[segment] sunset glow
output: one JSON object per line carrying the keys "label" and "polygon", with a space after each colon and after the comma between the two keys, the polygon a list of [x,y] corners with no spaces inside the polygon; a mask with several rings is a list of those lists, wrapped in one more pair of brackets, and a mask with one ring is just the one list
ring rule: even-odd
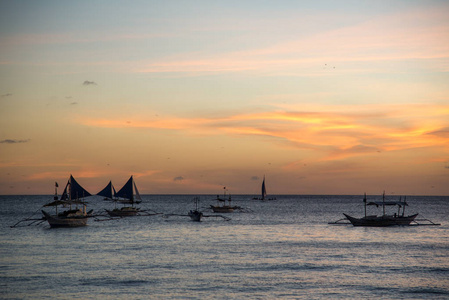
{"label": "sunset glow", "polygon": [[319,1],[315,3],[283,1],[263,4],[257,1],[212,3],[205,1],[191,3],[147,1],[109,3],[105,1],[63,3],[48,1],[18,3],[10,1],[0,3],[0,194],[52,194],[54,181],[65,182],[71,173],[92,193],[98,192],[110,180],[119,187],[133,174],[142,193],[220,193],[224,185],[234,194],[257,194],[264,174],[270,194],[344,194],[383,193],[426,195],[449,195],[449,5],[444,1],[348,2]]}

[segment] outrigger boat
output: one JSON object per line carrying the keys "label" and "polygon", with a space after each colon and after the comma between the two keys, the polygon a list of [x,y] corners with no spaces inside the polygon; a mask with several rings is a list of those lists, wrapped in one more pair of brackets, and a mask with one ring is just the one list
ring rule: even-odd
{"label": "outrigger boat", "polygon": [[129,180],[125,184],[116,194],[114,189],[111,182],[100,192],[96,195],[112,198],[112,191],[114,190],[114,195],[117,199],[114,199],[115,203],[119,202],[125,205],[127,204],[131,204],[131,206],[124,206],[120,209],[116,207],[112,210],[106,210],[108,214],[112,217],[119,217],[134,216],[138,214],[140,209],[134,206],[135,203],[139,204],[142,200],[132,175]]}
{"label": "outrigger boat", "polygon": [[[48,222],[51,227],[73,227],[86,226],[89,217],[90,217],[93,210],[86,212],[86,204],[83,199],[86,197],[91,196],[91,194],[85,190],[82,186],[78,184],[71,174],[60,200],[58,200],[57,190],[58,184],[55,182],[55,192],[54,201],[43,206],[48,207],[53,206],[57,212],[53,215],[43,210],[42,211],[44,217]],[[69,207],[69,209],[58,213],[58,206]],[[76,209],[72,209],[72,205],[76,205]],[[82,209],[77,207],[82,204]]]}
{"label": "outrigger boat", "polygon": [[203,213],[198,210],[199,198],[197,197],[194,198],[195,206],[195,210],[190,210],[188,214],[192,221],[200,222],[202,217],[203,217]]}
{"label": "outrigger boat", "polygon": [[231,205],[231,195],[229,195],[228,200],[228,204],[226,204],[226,187],[224,187],[224,194],[223,199],[221,198],[217,195],[217,199],[216,197],[217,202],[218,202],[216,206],[212,205],[210,205],[210,206],[214,213],[230,213],[234,212],[235,209],[239,209],[240,207]]}
{"label": "outrigger boat", "polygon": [[215,214],[213,215],[204,215],[203,212],[199,211],[199,197],[196,197],[193,199],[195,204],[195,209],[189,211],[187,215],[183,214],[163,214],[162,218],[168,218],[172,216],[190,217],[191,220],[196,222],[200,222],[204,218],[222,218],[227,221],[231,220],[230,218],[220,215]]}
{"label": "outrigger boat", "polygon": [[[365,216],[361,218],[357,218],[344,214],[344,215],[350,222],[354,226],[384,227],[400,225],[401,226],[408,226],[414,221],[418,214],[408,215],[410,216],[405,216],[405,207],[408,206],[407,202],[399,200],[400,201],[385,201],[385,193],[383,193],[383,202],[371,202],[367,203],[366,193],[363,200],[365,211]],[[373,215],[367,215],[366,208],[368,206],[375,206],[377,207],[382,206],[383,210],[383,214],[381,216]],[[398,206],[398,212],[391,215],[387,215],[385,211],[385,206]],[[402,207],[402,213],[400,212]]]}

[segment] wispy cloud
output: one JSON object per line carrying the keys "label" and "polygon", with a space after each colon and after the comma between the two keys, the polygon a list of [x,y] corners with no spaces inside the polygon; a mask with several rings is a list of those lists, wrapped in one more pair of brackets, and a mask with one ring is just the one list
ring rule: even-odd
{"label": "wispy cloud", "polygon": [[[315,76],[329,75],[329,69],[318,68],[326,63],[332,62],[345,67],[336,69],[337,73],[348,72],[373,71],[377,68],[389,68],[389,72],[403,72],[395,65],[391,66],[393,61],[402,62],[409,60],[420,60],[420,67],[447,72],[449,66],[440,61],[448,58],[449,44],[446,38],[449,34],[449,27],[446,21],[447,15],[447,5],[443,5],[440,9],[433,7],[423,10],[411,10],[388,16],[382,15],[364,22],[360,22],[339,28],[302,36],[295,40],[289,39],[287,42],[273,38],[274,43],[267,47],[260,46],[243,50],[236,50],[217,54],[209,53],[192,53],[175,57],[158,58],[150,62],[143,62],[138,72],[159,73],[181,73],[188,74],[242,72],[253,72],[258,75],[272,74],[285,74]],[[364,66],[361,70],[357,62],[377,62],[376,66],[371,64]],[[422,60],[427,60],[426,64],[422,64]],[[386,62],[383,66],[380,62]]]}
{"label": "wispy cloud", "polygon": [[9,97],[13,95],[14,94],[8,93],[6,94],[4,94],[0,96],[2,98]]}
{"label": "wispy cloud", "polygon": [[180,176],[176,177],[172,180],[175,181],[183,181],[184,179],[184,177]]}
{"label": "wispy cloud", "polygon": [[[73,170],[70,172],[66,171],[50,171],[33,173],[27,176],[27,179],[32,180],[52,179],[59,178],[68,178],[70,174],[71,173],[76,178],[95,178],[109,175],[106,171],[92,170],[82,169],[82,168],[78,170],[71,169]],[[76,169],[76,166],[73,167]]]}
{"label": "wispy cloud", "polygon": [[137,178],[151,176],[160,172],[159,170],[143,170],[145,171],[133,172],[133,176]]}
{"label": "wispy cloud", "polygon": [[30,139],[24,139],[26,140],[18,139],[3,139],[5,140],[1,140],[0,143],[10,144],[25,143],[26,143],[30,141]]}
{"label": "wispy cloud", "polygon": [[432,135],[443,138],[449,138],[449,127],[445,127],[447,128],[441,128],[438,130],[427,133],[430,135]]}
{"label": "wispy cloud", "polygon": [[409,104],[405,106],[397,105],[373,106],[323,106],[313,111],[278,111],[244,114],[235,114],[217,118],[186,118],[170,117],[147,120],[139,116],[133,117],[134,121],[130,124],[124,119],[83,119],[81,123],[88,126],[110,128],[141,128],[183,131],[188,134],[197,135],[218,135],[264,137],[275,139],[280,146],[319,151],[322,152],[322,159],[341,159],[354,156],[378,154],[383,152],[424,147],[441,146],[448,142],[449,134],[449,105],[415,105]]}

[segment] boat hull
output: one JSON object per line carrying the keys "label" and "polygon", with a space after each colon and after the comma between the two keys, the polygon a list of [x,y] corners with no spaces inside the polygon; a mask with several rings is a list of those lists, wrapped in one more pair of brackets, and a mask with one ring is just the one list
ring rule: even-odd
{"label": "boat hull", "polygon": [[344,214],[346,218],[350,221],[353,226],[379,227],[398,226],[406,226],[410,225],[410,223],[414,221],[418,214],[416,214],[404,217],[402,216],[379,216],[381,217],[374,216],[370,216],[359,218],[352,217],[346,214]]}
{"label": "boat hull", "polygon": [[196,210],[194,211],[191,210],[188,214],[192,221],[200,222],[203,215],[204,214]]}
{"label": "boat hull", "polygon": [[87,226],[88,216],[61,217],[59,216],[49,214],[44,211],[42,211],[43,214],[49,224],[51,228],[58,227],[78,227]]}

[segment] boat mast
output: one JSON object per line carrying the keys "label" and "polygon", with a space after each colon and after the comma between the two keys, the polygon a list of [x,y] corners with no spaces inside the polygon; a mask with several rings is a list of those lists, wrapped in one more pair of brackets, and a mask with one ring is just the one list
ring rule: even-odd
{"label": "boat mast", "polygon": [[131,206],[134,207],[134,187],[135,183],[134,185],[133,175],[131,175],[131,197],[130,195]]}
{"label": "boat mast", "polygon": [[57,201],[58,200],[58,196],[57,192],[58,184],[59,183],[55,182],[55,191],[54,200]]}
{"label": "boat mast", "polygon": [[223,188],[224,190],[223,205],[224,207],[226,204],[226,187]]}
{"label": "boat mast", "polygon": [[195,197],[194,199],[195,205],[195,210],[198,211],[199,199],[199,197]]}
{"label": "boat mast", "polygon": [[367,215],[367,208],[366,210],[367,203],[366,194],[365,192],[363,201],[364,203],[364,207],[365,219]]}
{"label": "boat mast", "polygon": [[385,216],[385,190],[383,193],[383,206],[382,204],[383,208],[383,216]]}
{"label": "boat mast", "polygon": [[406,200],[406,196],[404,196],[404,200],[403,209],[402,216],[406,215],[405,214],[405,206],[407,205]]}
{"label": "boat mast", "polygon": [[262,186],[262,200],[265,200],[266,191],[265,184],[265,174],[263,179]]}
{"label": "boat mast", "polygon": [[69,190],[68,197],[70,206],[70,210],[72,210],[72,190],[71,192],[72,186],[71,182],[72,176],[72,174],[69,179],[69,184],[68,182],[69,188],[68,192]]}
{"label": "boat mast", "polygon": [[[54,201],[58,201],[58,197],[57,192],[58,183],[56,181],[55,183],[55,190]],[[58,215],[58,211],[57,206],[59,205],[55,205],[56,215]]]}

